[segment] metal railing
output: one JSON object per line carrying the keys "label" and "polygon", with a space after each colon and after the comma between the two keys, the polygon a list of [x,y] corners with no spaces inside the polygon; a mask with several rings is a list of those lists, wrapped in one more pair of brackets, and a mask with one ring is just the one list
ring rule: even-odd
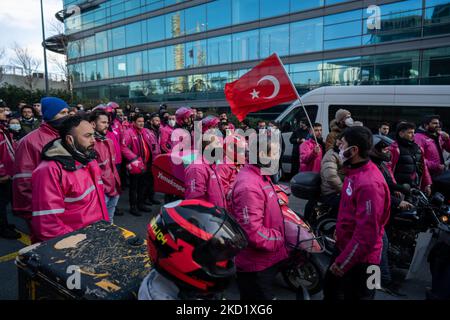
{"label": "metal railing", "polygon": [[[2,74],[7,75],[13,75],[20,76],[24,77],[27,74],[23,68],[15,66],[7,65],[0,65],[0,69]],[[66,81],[66,77],[62,74],[54,73],[49,73],[48,76],[49,80],[52,81],[58,82],[62,82]],[[44,79],[44,72],[38,71],[34,72],[33,73],[33,77],[36,78]]]}

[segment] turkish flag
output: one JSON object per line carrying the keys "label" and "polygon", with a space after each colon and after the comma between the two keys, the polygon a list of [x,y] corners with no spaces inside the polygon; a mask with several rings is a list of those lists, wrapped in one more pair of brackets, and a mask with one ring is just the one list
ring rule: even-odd
{"label": "turkish flag", "polygon": [[231,107],[232,114],[235,114],[239,121],[244,120],[247,114],[253,112],[270,108],[271,107],[298,99],[297,93],[282,63],[277,54],[274,54],[259,64],[239,79],[225,85],[225,96]]}

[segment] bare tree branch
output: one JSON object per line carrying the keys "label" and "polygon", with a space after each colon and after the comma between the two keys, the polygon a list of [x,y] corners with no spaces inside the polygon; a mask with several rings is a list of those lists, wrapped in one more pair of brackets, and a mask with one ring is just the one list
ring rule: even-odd
{"label": "bare tree branch", "polygon": [[33,57],[27,48],[21,48],[16,42],[11,49],[14,51],[15,57],[12,58],[11,61],[12,64],[21,68],[24,70],[24,81],[27,86],[32,91],[37,80],[37,79],[34,75],[37,71],[41,63],[39,59]]}

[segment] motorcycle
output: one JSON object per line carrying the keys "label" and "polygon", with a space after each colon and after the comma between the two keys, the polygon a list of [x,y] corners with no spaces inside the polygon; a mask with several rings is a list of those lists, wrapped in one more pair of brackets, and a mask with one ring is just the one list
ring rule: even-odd
{"label": "motorcycle", "polygon": [[321,182],[319,173],[309,172],[303,172],[296,175],[291,179],[290,183],[293,194],[298,198],[308,200],[305,209],[304,219],[308,222],[317,237],[322,239],[324,253],[332,256],[335,244],[334,235],[337,218],[331,207],[321,202],[320,197],[320,184]]}
{"label": "motorcycle", "polygon": [[418,235],[421,233],[427,233],[431,234],[431,238],[426,247],[425,254],[430,267],[432,279],[432,288],[427,294],[429,299],[450,299],[450,211],[449,206],[445,204],[445,199],[443,195],[439,193],[435,193],[430,199],[422,191],[415,189],[411,189],[411,201],[414,206],[411,210],[392,214],[390,223],[386,229],[390,243],[388,254],[390,263],[397,267],[409,269],[408,274],[413,272],[413,270],[418,268],[419,261],[422,261],[423,252],[419,252],[417,247]]}
{"label": "motorcycle", "polygon": [[323,278],[321,269],[315,258],[314,254],[323,253],[323,246],[321,243],[320,238],[316,237],[310,227],[301,219],[300,215],[289,207],[289,200],[290,190],[288,187],[280,185],[274,185],[282,212],[284,219],[285,233],[285,237],[289,252],[289,258],[282,264],[281,271],[284,280],[289,287],[298,294],[304,288],[310,296],[322,291]]}

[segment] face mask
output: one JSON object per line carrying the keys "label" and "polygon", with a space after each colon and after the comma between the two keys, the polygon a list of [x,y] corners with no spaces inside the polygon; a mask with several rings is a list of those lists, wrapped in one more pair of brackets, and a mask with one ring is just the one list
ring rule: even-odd
{"label": "face mask", "polygon": [[47,121],[47,123],[55,129],[58,130],[60,129],[62,124],[69,116],[67,116],[54,120]]}
{"label": "face mask", "polygon": [[340,149],[339,156],[340,159],[343,164],[345,164],[353,157],[348,155],[348,150],[349,150],[353,147],[351,146],[344,150]]}
{"label": "face mask", "polygon": [[174,120],[168,120],[168,122],[169,126],[174,127],[175,127],[176,121]]}
{"label": "face mask", "polygon": [[19,124],[10,124],[9,127],[10,130],[15,131],[20,131],[21,129],[21,125]]}
{"label": "face mask", "polygon": [[347,118],[346,120],[345,118],[345,124],[348,128],[349,127],[353,126],[354,122],[355,121],[351,118]]}

